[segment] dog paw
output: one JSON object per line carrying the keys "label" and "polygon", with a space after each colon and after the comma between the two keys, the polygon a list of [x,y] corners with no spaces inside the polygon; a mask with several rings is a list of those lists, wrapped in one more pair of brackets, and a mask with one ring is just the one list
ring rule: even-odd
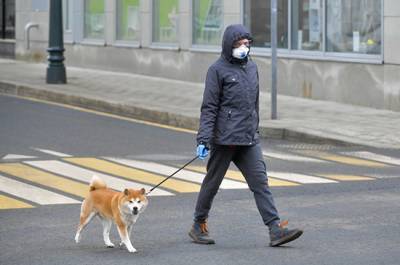
{"label": "dog paw", "polygon": [[78,243],[80,242],[80,237],[81,236],[77,235],[75,237],[75,242]]}
{"label": "dog paw", "polygon": [[116,246],[112,243],[108,243],[110,244],[106,244],[107,248],[113,248]]}
{"label": "dog paw", "polygon": [[138,251],[133,247],[132,248],[128,248],[128,250],[130,253],[134,253]]}

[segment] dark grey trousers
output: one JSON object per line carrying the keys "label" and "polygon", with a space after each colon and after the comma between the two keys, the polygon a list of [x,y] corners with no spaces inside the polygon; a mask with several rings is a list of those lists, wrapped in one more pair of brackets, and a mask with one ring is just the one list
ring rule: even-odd
{"label": "dark grey trousers", "polygon": [[256,204],[265,225],[273,221],[279,220],[278,213],[274,203],[273,197],[268,186],[266,168],[260,145],[257,144],[253,146],[232,146],[212,145],[210,152],[210,157],[207,166],[207,173],[203,182],[198,197],[194,217],[194,221],[203,222],[207,219],[214,198],[225,175],[229,167],[231,160],[237,166],[244,176],[251,191],[253,192]]}

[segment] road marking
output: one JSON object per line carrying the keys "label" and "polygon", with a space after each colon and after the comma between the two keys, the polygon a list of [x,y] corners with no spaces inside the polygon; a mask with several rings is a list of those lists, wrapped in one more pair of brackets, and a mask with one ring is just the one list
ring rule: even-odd
{"label": "road marking", "polygon": [[33,156],[19,155],[17,154],[9,154],[5,156],[1,159],[4,160],[14,160],[29,159],[33,159],[37,157]]}
{"label": "road marking", "polygon": [[337,155],[319,151],[304,151],[302,152],[312,156],[321,158],[327,160],[340,163],[345,164],[356,166],[362,166],[378,168],[387,167],[387,165],[382,163],[366,160],[352,157],[346,156]]}
{"label": "road marking", "polygon": [[67,197],[35,186],[31,185],[9,178],[0,175],[0,189],[1,191],[32,202],[43,205],[54,204],[80,203],[78,201]]}
{"label": "road marking", "polygon": [[35,150],[45,153],[59,157],[72,157],[71,155],[67,154],[54,151],[45,149],[33,148]]}
{"label": "road marking", "polygon": [[344,152],[343,154],[357,157],[367,159],[385,163],[389,164],[394,165],[400,166],[400,159],[387,156],[374,153],[365,151],[360,151],[358,152]]}
{"label": "road marking", "polygon": [[[244,183],[246,183],[246,181],[242,174],[239,172],[234,171],[232,170],[228,170],[225,176],[225,178],[231,179],[233,180],[240,181]],[[190,165],[185,168],[192,171],[203,173],[206,174],[207,172],[206,168],[207,167],[203,166]]]}
{"label": "road marking", "polygon": [[88,194],[89,190],[88,185],[84,184],[64,178],[39,170],[34,168],[30,166],[17,163],[7,163],[3,164],[0,164],[0,172],[1,172],[20,178],[45,186],[49,187],[68,193],[84,198]]}
{"label": "road marking", "polygon": [[319,176],[340,181],[363,181],[374,180],[375,178],[363,176],[354,175],[336,174],[316,174]]}
{"label": "road marking", "polygon": [[170,125],[166,125],[158,123],[142,120],[140,120],[132,118],[120,116],[113,114],[102,112],[75,106],[43,100],[27,97],[22,97],[25,101],[26,100],[43,103],[45,104],[58,106],[79,111],[93,114],[112,118],[120,120],[147,125],[165,129],[181,132],[193,134],[197,134],[197,131],[189,129],[179,128],[181,127],[175,127]]}
{"label": "road marking", "polygon": [[[278,179],[275,179],[271,177],[268,177],[268,182],[269,186],[297,186],[300,184],[296,183]],[[224,177],[231,179],[239,181],[246,182],[245,178],[244,177],[241,172],[233,170],[228,170],[226,176]],[[206,167],[202,166],[188,166],[187,169],[204,173],[206,173]]]}
{"label": "road marking", "polygon": [[374,174],[368,174],[372,177],[378,179],[387,179],[400,178],[400,174],[396,175],[390,175]]}
{"label": "road marking", "polygon": [[0,194],[0,210],[9,209],[28,208],[34,208],[34,206],[18,200]]}
{"label": "road marking", "polygon": [[[173,167],[155,163],[153,162],[147,162],[127,159],[107,157],[105,159],[122,164],[132,167],[137,168],[155,173],[162,174],[168,176],[178,170],[178,168]],[[204,174],[194,172],[183,169],[176,174],[173,178],[191,181],[197,183],[202,183],[205,176]],[[226,189],[247,189],[248,187],[246,183],[234,181],[228,179],[224,179],[221,184],[219,188]]]}
{"label": "road marking", "polygon": [[284,153],[273,151],[263,151],[263,155],[269,157],[284,160],[296,162],[305,162],[324,163],[330,163],[327,161],[321,160],[319,159],[302,156]]}
{"label": "road marking", "polygon": [[[113,189],[121,191],[126,188],[132,188],[137,189],[144,188],[147,190],[151,189],[151,186],[150,186],[135,182],[121,179],[97,172],[91,170],[85,169],[66,163],[59,161],[53,160],[48,161],[30,161],[25,163],[48,171],[74,179],[85,182],[90,183],[93,176],[94,175],[98,176],[106,182],[107,186]],[[171,193],[161,189],[157,189],[149,195],[154,196],[175,195]]]}
{"label": "road marking", "polygon": [[[165,179],[164,177],[139,170],[107,161],[95,158],[64,158],[64,160],[77,165],[103,172],[109,174],[122,177],[143,183],[146,183],[156,185]],[[200,186],[196,184],[182,181],[174,179],[170,179],[160,186],[168,189],[179,192],[197,192],[200,190]]]}
{"label": "road marking", "polygon": [[337,181],[307,175],[294,173],[276,172],[271,172],[273,171],[269,172],[269,175],[275,178],[291,181],[303,184],[307,184],[326,183],[337,183]]}

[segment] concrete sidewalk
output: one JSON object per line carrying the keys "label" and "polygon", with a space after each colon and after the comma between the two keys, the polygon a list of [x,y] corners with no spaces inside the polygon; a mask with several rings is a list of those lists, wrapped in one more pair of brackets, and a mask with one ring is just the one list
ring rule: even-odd
{"label": "concrete sidewalk", "polygon": [[[11,60],[0,59],[0,94],[12,95],[40,99],[82,107],[159,123],[197,130],[203,90],[203,84],[178,81],[139,75],[69,67],[67,69],[68,85],[47,85],[45,81],[47,64],[35,64]],[[312,100],[280,95],[278,97],[278,120],[270,120],[270,94],[262,91],[260,97],[260,131],[263,136],[278,139],[294,139],[307,142],[355,144],[376,147],[400,149],[400,112],[395,112],[348,105],[332,102]]]}

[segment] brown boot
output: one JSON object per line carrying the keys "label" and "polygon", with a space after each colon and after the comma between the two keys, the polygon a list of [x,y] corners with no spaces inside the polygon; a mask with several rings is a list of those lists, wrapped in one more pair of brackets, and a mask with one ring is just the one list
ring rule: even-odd
{"label": "brown boot", "polygon": [[203,244],[215,244],[215,242],[209,235],[207,224],[206,222],[201,223],[199,222],[194,222],[194,223],[190,231],[189,230],[189,235],[192,239],[194,243]]}
{"label": "brown boot", "polygon": [[273,247],[279,246],[287,243],[292,241],[296,239],[302,235],[303,231],[299,229],[290,229],[286,228],[288,221],[284,221],[277,225],[276,225],[270,228],[270,246]]}

